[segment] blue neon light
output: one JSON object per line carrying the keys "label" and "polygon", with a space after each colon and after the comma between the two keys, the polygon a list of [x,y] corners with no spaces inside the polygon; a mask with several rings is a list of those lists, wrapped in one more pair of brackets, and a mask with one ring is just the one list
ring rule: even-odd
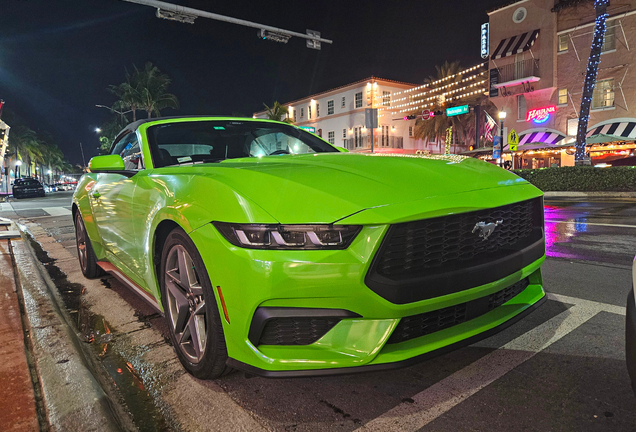
{"label": "blue neon light", "polygon": [[548,114],[542,119],[535,118],[534,117],[533,122],[537,124],[545,123],[550,118],[550,114]]}

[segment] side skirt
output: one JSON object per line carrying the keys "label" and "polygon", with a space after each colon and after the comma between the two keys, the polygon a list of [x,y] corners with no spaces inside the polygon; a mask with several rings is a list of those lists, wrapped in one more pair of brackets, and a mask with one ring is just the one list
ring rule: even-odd
{"label": "side skirt", "polygon": [[97,264],[106,272],[110,274],[133,291],[141,298],[144,300],[158,312],[163,316],[164,314],[155,298],[149,293],[134,282],[108,261],[98,261]]}

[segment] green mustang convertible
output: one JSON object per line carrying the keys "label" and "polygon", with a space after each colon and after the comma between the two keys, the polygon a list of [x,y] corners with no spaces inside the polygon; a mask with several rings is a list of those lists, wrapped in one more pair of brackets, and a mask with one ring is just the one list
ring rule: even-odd
{"label": "green mustang convertible", "polygon": [[216,378],[233,368],[268,377],[310,376],[369,371],[406,366],[480,340],[519,320],[545,300],[540,267],[545,258],[542,193],[524,180],[489,163],[454,155],[421,157],[413,155],[354,154],[334,147],[315,135],[285,123],[254,119],[210,117],[144,119],[128,125],[116,138],[109,155],[93,157],[74,194],[73,211],[81,270],[88,279],[111,273],[165,315],[175,350],[186,371],[199,378]]}

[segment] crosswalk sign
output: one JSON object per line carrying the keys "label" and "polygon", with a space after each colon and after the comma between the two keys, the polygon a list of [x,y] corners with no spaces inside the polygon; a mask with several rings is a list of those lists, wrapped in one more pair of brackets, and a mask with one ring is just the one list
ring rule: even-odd
{"label": "crosswalk sign", "polygon": [[508,140],[509,148],[510,151],[516,151],[519,141],[519,137],[514,129],[512,129],[508,136]]}

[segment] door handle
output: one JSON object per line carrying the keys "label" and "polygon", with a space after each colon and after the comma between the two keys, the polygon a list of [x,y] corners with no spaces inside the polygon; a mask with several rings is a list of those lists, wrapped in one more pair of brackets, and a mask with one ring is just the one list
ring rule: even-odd
{"label": "door handle", "polygon": [[96,192],[93,192],[92,196],[95,198],[100,198],[101,194],[97,191],[94,191]]}

